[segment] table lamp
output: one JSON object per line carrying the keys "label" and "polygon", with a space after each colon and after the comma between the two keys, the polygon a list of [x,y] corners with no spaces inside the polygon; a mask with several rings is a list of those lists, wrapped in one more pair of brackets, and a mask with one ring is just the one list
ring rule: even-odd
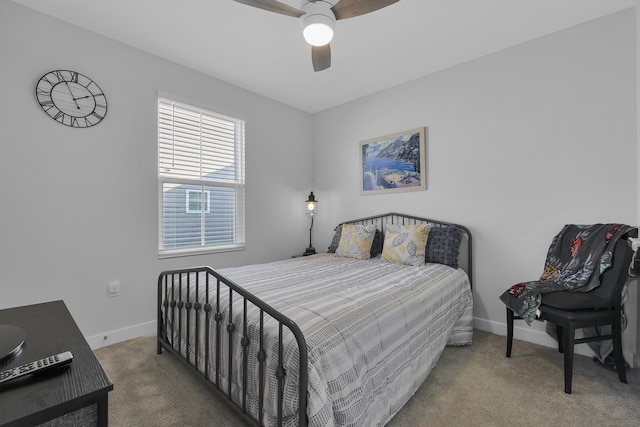
{"label": "table lamp", "polygon": [[315,254],[316,252],[315,248],[312,245],[312,234],[313,222],[314,216],[318,214],[318,202],[315,198],[312,190],[305,202],[305,214],[311,218],[311,223],[309,231],[309,247],[307,247],[303,255],[306,256]]}

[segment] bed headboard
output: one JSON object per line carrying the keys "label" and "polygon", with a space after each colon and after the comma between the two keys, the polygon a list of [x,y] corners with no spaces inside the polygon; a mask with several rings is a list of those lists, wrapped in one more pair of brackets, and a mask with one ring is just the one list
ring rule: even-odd
{"label": "bed headboard", "polygon": [[404,214],[394,213],[383,214],[346,221],[340,224],[361,224],[365,225],[372,224],[376,225],[381,232],[384,239],[385,232],[384,228],[386,224],[410,225],[415,224],[429,224],[436,227],[442,227],[452,225],[459,227],[463,234],[458,260],[459,266],[467,273],[470,283],[473,284],[472,269],[472,238],[470,230],[463,225]]}

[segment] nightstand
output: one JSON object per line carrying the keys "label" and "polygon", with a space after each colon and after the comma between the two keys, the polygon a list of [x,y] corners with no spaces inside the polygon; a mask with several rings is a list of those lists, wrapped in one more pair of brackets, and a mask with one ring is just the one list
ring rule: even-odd
{"label": "nightstand", "polygon": [[113,389],[112,381],[105,372],[81,333],[63,301],[45,303],[8,309],[0,310],[0,324],[14,325],[26,331],[26,338],[21,351],[0,366],[1,372],[30,362],[67,351],[72,352],[73,360],[69,365],[33,375],[28,375],[0,384],[0,426],[32,426],[44,423],[45,426],[88,425],[108,426],[108,392]]}

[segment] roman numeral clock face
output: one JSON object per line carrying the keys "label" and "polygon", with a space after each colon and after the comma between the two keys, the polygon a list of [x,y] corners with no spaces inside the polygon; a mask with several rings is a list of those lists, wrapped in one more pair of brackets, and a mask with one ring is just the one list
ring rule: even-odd
{"label": "roman numeral clock face", "polygon": [[107,100],[99,86],[91,79],[75,71],[63,70],[54,70],[41,77],[36,86],[36,95],[38,103],[47,114],[59,123],[76,128],[84,128],[93,126],[100,122],[105,116],[107,111]]}

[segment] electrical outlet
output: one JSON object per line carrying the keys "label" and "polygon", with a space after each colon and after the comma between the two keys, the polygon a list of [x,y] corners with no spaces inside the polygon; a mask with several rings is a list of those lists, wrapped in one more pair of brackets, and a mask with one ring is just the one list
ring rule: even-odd
{"label": "electrical outlet", "polygon": [[107,293],[109,297],[112,297],[119,296],[120,292],[120,282],[117,280],[113,280],[115,281],[110,281],[108,285],[108,291]]}

